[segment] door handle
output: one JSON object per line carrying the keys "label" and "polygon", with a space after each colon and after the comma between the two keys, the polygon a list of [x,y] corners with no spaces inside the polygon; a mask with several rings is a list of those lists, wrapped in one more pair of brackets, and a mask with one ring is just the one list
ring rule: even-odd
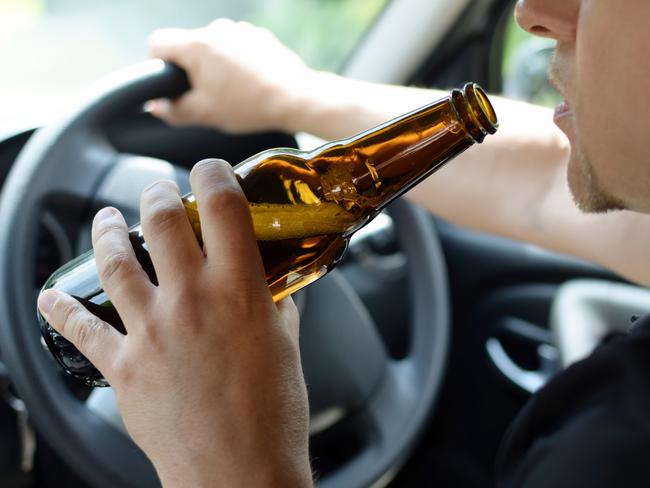
{"label": "door handle", "polygon": [[[515,386],[528,393],[533,393],[546,384],[553,375],[560,369],[559,352],[555,345],[552,333],[547,329],[515,317],[505,317],[495,329],[493,334],[486,341],[485,346],[488,357],[491,363],[502,377]],[[524,347],[531,348],[536,356],[535,361],[538,365],[534,370],[523,366],[509,354],[503,342],[506,337],[512,342],[522,343]]]}

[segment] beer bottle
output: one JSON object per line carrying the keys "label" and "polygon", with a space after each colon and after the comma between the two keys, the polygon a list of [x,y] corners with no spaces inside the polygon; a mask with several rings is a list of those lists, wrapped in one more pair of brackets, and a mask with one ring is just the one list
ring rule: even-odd
{"label": "beer bottle", "polygon": [[[264,151],[238,164],[234,170],[248,201],[269,288],[274,300],[279,300],[320,278],[339,262],[353,233],[371,220],[392,201],[450,160],[497,129],[496,115],[485,93],[478,85],[469,83],[461,90],[453,90],[450,96],[347,139],[330,142],[313,151],[282,148]],[[54,288],[72,295],[94,314],[125,333],[121,319],[100,285],[93,255],[90,251],[57,270],[44,285],[44,289]],[[50,351],[66,371],[91,386],[107,386],[106,382],[99,371],[69,342],[54,330],[39,313],[38,317],[43,337]],[[136,256],[152,281],[156,283],[155,271],[146,249],[140,226],[130,228],[130,237]],[[183,197],[183,202],[197,238],[201,240],[200,222],[194,197],[190,194]]]}

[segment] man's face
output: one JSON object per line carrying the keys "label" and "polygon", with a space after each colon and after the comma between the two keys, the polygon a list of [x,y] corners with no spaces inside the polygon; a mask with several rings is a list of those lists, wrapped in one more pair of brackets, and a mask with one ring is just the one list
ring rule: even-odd
{"label": "man's face", "polygon": [[552,81],[567,101],[556,109],[555,122],[570,138],[572,150],[568,170],[569,185],[578,205],[585,211],[596,212],[624,208],[650,213],[650,0],[518,0],[516,12],[517,20],[522,28],[534,34],[557,39],[557,49],[550,71]]}

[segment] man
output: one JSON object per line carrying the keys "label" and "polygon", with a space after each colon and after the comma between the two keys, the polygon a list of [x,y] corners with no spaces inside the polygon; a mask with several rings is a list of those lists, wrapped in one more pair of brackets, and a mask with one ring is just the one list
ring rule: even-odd
{"label": "man", "polygon": [[[48,291],[39,298],[40,311],[98,367],[114,387],[128,432],[153,461],[164,486],[310,486],[307,401],[300,370],[297,315],[290,298],[275,306],[267,290],[245,200],[227,163],[211,160],[197,164],[190,179],[202,216],[205,250],[198,248],[174,185],[165,181],[150,186],[142,195],[142,225],[161,284],[154,288],[136,261],[128,241],[125,222],[115,209],[104,209],[95,217],[93,239],[102,284],[123,318],[129,334],[125,336],[90,315],[68,296]],[[650,212],[650,163],[644,143],[650,128],[650,99],[647,95],[650,60],[650,3],[645,0],[519,0],[516,17],[524,30],[559,41],[551,76],[567,100],[556,111],[554,118],[571,143],[548,122],[549,111],[505,100],[494,101],[503,129],[476,152],[467,153],[410,193],[411,198],[443,216],[467,226],[525,240],[590,259],[640,283],[650,284],[650,218],[641,212]],[[172,124],[206,125],[233,132],[267,129],[310,132],[328,138],[350,135],[438,97],[438,93],[428,90],[372,85],[311,70],[267,32],[245,24],[221,20],[202,30],[159,30],[151,38],[152,54],[180,64],[188,71],[194,89],[176,101],[155,101],[152,112]],[[650,321],[642,319],[631,336],[606,346],[557,377],[528,404],[506,438],[499,468],[499,485],[512,486],[647,486],[650,476],[645,458],[650,449]],[[472,197],[459,200],[453,186],[459,181]],[[584,214],[576,210],[570,195],[584,212],[628,209],[608,214]]]}

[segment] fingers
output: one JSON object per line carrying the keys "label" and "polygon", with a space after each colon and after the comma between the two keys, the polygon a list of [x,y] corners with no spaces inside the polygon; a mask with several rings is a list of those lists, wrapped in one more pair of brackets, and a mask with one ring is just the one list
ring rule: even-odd
{"label": "fingers", "polygon": [[123,320],[136,310],[140,310],[143,302],[147,300],[153,289],[153,285],[137,259],[132,245],[129,239],[128,229],[123,217],[115,208],[107,207],[98,212],[93,222],[92,237],[98,274],[102,288],[104,289],[119,312]]}
{"label": "fingers", "polygon": [[173,62],[187,69],[195,56],[209,46],[211,42],[227,40],[232,29],[236,23],[229,19],[221,18],[214,21],[206,27],[195,29],[167,28],[154,30],[149,36],[148,40],[149,50],[152,57],[156,57]]}
{"label": "fingers", "polygon": [[101,320],[89,312],[76,300],[70,296],[54,290],[44,291],[39,297],[38,302],[39,309],[50,325],[76,346],[79,351],[98,368],[105,377],[109,378],[112,374],[112,366],[125,337],[109,324]]}
{"label": "fingers", "polygon": [[161,99],[153,100],[147,103],[147,110],[153,115],[161,119],[169,125],[178,127],[185,126],[207,126],[209,116],[208,109],[210,104],[205,102],[205,96],[199,91],[192,90],[175,99]]}
{"label": "fingers", "polygon": [[248,202],[229,164],[223,160],[209,159],[197,163],[192,170],[190,176],[191,187],[196,198],[200,217],[204,244],[208,262],[216,270],[221,270],[241,282],[246,277],[251,286],[265,288],[264,271],[253,229]]}
{"label": "fingers", "polygon": [[[149,37],[149,45],[151,55],[177,64],[186,69],[191,81],[195,74],[196,62],[191,61],[203,51],[197,47],[201,45],[198,39],[197,30],[169,28],[154,30]],[[200,115],[206,111],[206,105],[203,100],[200,90],[192,89],[174,100],[166,99],[153,100],[147,103],[146,107],[149,112],[172,126],[201,125]]]}
{"label": "fingers", "polygon": [[143,191],[141,198],[141,225],[145,241],[158,278],[159,284],[163,286],[174,284],[186,278],[194,278],[194,272],[204,261],[204,256],[197,239],[193,231],[179,194],[178,186],[173,182],[164,180],[152,184]]}
{"label": "fingers", "polygon": [[185,53],[188,46],[194,37],[191,30],[176,28],[155,29],[151,34],[148,39],[150,54],[154,57],[160,58],[184,66],[186,61]]}
{"label": "fingers", "polygon": [[[149,37],[149,46],[151,55],[177,64],[186,69],[192,85],[196,85],[194,78],[197,66],[196,57],[200,56],[206,44],[200,40],[199,29],[190,30],[184,29],[169,28],[155,30]],[[201,114],[206,114],[206,104],[200,91],[195,88],[175,99],[163,99],[153,100],[147,103],[146,108],[153,115],[173,126],[202,125]]]}

